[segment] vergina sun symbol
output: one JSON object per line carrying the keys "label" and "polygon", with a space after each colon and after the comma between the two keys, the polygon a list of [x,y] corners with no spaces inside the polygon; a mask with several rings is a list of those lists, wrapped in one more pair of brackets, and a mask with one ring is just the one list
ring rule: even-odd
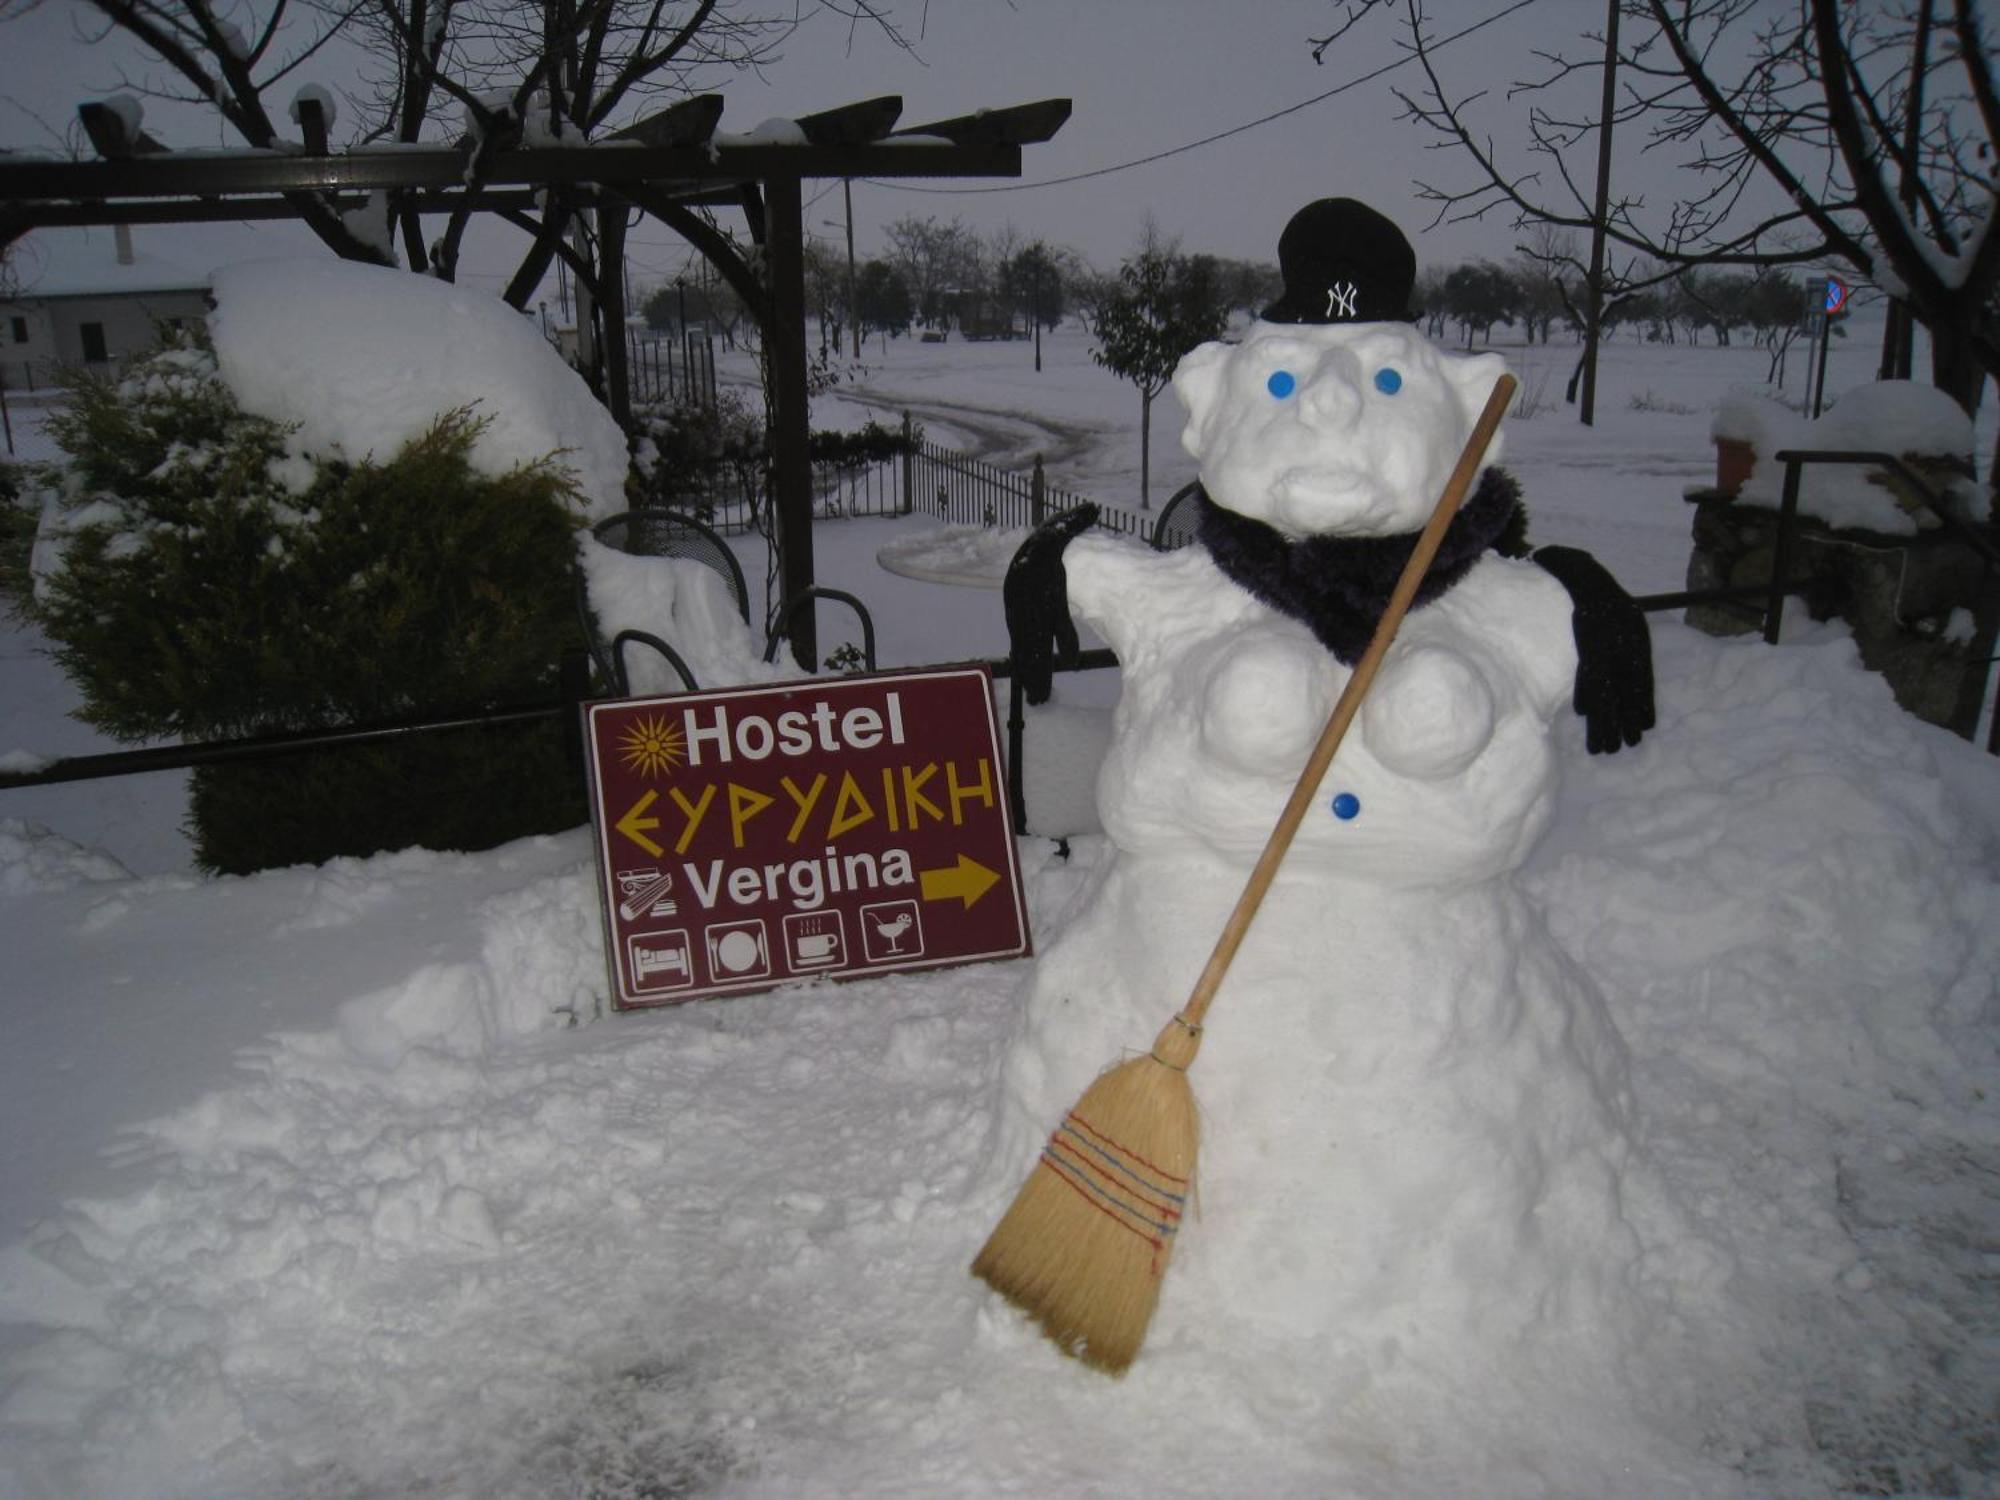
{"label": "vergina sun symbol", "polygon": [[668,776],[684,759],[684,744],[680,728],[663,715],[649,715],[634,720],[621,737],[621,756],[629,768],[645,777]]}

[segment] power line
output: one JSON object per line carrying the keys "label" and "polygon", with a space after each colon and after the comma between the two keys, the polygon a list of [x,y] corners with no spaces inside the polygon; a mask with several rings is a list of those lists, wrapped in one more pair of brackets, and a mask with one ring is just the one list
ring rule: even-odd
{"label": "power line", "polygon": [[[976,187],[924,187],[897,180],[858,179],[873,185],[908,192],[938,194],[992,194],[1021,192],[1100,178],[1184,154],[1261,127],[1311,107],[1407,65],[1413,58],[1405,56],[1343,83],[1327,91],[1241,125],[1184,144],[1116,165],[1030,183],[1013,183]],[[1517,0],[1492,15],[1427,46],[1434,53],[1533,4],[1537,0]]]}

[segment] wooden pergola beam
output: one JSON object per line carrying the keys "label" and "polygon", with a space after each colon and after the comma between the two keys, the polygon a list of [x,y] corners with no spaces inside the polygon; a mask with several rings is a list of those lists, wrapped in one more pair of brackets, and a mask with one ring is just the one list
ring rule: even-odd
{"label": "wooden pergola beam", "polygon": [[[647,146],[634,141],[574,147],[522,147],[496,154],[484,171],[484,182],[492,187],[642,183],[658,188],[691,188],[790,177],[1018,177],[1021,148],[1011,144],[931,145],[891,138],[873,143],[828,146],[714,142],[706,146]],[[208,154],[166,152],[131,159],[90,161],[0,160],[0,205],[24,208],[34,203],[311,192],[448,189],[464,186],[465,162],[457,149],[404,147],[393,150],[354,150],[322,156],[263,150]]]}
{"label": "wooden pergola beam", "polygon": [[799,118],[794,121],[809,144],[816,146],[846,146],[866,144],[883,138],[891,133],[902,112],[903,102],[901,96],[890,95],[859,102]]}
{"label": "wooden pergola beam", "polygon": [[964,115],[894,131],[895,137],[922,136],[938,137],[960,146],[1040,144],[1052,138],[1068,120],[1073,105],[1069,99],[1053,99]]}
{"label": "wooden pergola beam", "polygon": [[649,146],[669,148],[699,145],[711,140],[724,108],[724,99],[718,95],[697,95],[683,100],[653,115],[611,133],[607,139],[615,141],[629,141]]}

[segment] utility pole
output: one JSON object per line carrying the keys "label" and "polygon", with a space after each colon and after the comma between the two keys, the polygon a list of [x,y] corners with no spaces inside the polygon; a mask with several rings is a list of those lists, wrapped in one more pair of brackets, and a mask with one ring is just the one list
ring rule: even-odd
{"label": "utility pole", "polygon": [[847,270],[846,296],[848,305],[848,317],[852,327],[853,357],[859,361],[862,351],[862,330],[857,301],[853,214],[851,192],[851,179],[842,179],[846,214],[846,236]]}
{"label": "utility pole", "polygon": [[1042,241],[1037,241],[1032,248],[1033,256],[1031,271],[1031,316],[1033,320],[1034,348],[1034,368],[1037,373],[1042,372],[1042,355],[1041,342],[1042,326],[1040,317],[1043,283],[1046,265],[1046,253]]}
{"label": "utility pole", "polygon": [[1607,13],[1598,158],[1590,267],[1587,280],[1586,342],[1581,396],[1580,419],[1584,425],[1594,425],[1597,364],[1603,309],[1603,273],[1607,230],[1613,120],[1616,92],[1616,72],[1620,0],[1607,0]]}

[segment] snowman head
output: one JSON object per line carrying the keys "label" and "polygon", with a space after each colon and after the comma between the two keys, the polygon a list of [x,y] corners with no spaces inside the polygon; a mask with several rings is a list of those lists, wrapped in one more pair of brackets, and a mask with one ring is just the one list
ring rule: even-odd
{"label": "snowman head", "polygon": [[[1417,529],[1428,516],[1504,363],[1497,355],[1462,356],[1440,350],[1406,321],[1415,260],[1394,224],[1350,199],[1312,203],[1293,218],[1279,246],[1287,290],[1237,344],[1203,344],[1180,361],[1173,385],[1190,418],[1181,438],[1212,500],[1228,509],[1267,522],[1288,535],[1384,535]],[[1484,462],[1499,458],[1497,436]]]}

